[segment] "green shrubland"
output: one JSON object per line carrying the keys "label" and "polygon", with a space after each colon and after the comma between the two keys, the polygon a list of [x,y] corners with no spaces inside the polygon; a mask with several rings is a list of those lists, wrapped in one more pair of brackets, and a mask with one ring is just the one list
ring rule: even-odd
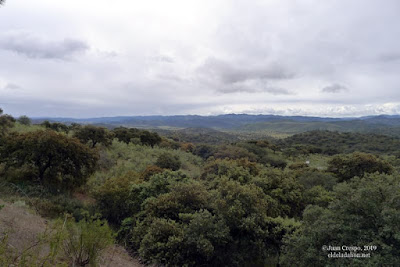
{"label": "green shrubland", "polygon": [[[47,121],[39,125],[22,124],[2,115],[0,154],[0,184],[2,199],[8,201],[24,201],[45,217],[55,219],[55,235],[46,236],[47,244],[52,244],[55,237],[65,241],[52,245],[56,251],[48,257],[48,263],[56,263],[56,255],[61,255],[76,264],[95,264],[102,250],[111,243],[115,234],[118,242],[134,253],[145,263],[169,266],[279,266],[376,266],[380,265],[395,266],[400,260],[399,249],[399,207],[400,161],[394,150],[400,142],[394,137],[371,134],[343,133],[319,131],[297,135],[277,141],[272,139],[242,141],[238,139],[222,144],[213,141],[206,144],[197,143],[198,139],[215,140],[202,135],[213,133],[205,130],[189,139],[190,131],[172,136],[173,140],[147,130],[120,127],[113,130],[93,126],[63,125]],[[375,245],[380,248],[372,253],[371,259],[329,259],[322,249],[324,245]],[[3,255],[18,255],[7,248],[7,235],[3,235],[0,244],[0,260],[12,259]],[[27,254],[24,258],[36,264],[33,255]]]}

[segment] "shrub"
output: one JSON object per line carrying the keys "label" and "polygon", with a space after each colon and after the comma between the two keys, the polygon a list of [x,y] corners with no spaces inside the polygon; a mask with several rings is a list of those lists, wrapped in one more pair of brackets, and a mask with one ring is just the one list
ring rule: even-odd
{"label": "shrub", "polygon": [[97,206],[102,214],[110,223],[120,224],[124,218],[131,216],[133,212],[130,203],[130,184],[140,182],[139,175],[133,172],[130,172],[122,176],[119,176],[109,179],[102,185],[97,188],[94,193],[94,198],[95,196]]}
{"label": "shrub", "polygon": [[96,266],[102,251],[114,243],[114,235],[112,231],[109,227],[106,221],[103,221],[97,218],[91,218],[82,220],[76,223],[71,220],[67,220],[65,224],[65,232],[66,238],[63,247],[66,256],[70,258],[75,266],[84,266],[90,264],[90,266]]}
{"label": "shrub", "polygon": [[179,170],[181,166],[181,162],[178,156],[170,154],[171,153],[163,153],[158,157],[156,162],[155,165],[161,168],[165,169],[169,169],[173,171]]}

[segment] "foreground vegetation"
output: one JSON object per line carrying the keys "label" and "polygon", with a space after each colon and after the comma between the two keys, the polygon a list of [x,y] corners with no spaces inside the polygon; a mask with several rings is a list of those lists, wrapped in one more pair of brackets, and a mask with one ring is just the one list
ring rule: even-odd
{"label": "foreground vegetation", "polygon": [[[213,138],[203,134],[208,144],[202,143],[202,132],[193,136],[194,143],[187,142],[190,131],[185,132],[185,142],[178,138],[168,139],[150,131],[121,127],[110,130],[94,126],[68,125],[48,122],[32,126],[26,118],[15,121],[12,117],[2,115],[0,119],[0,168],[1,197],[7,201],[24,200],[43,216],[53,220],[53,231],[45,240],[55,250],[38,260],[28,250],[24,257],[8,248],[6,233],[0,238],[0,263],[24,265],[22,259],[30,259],[32,264],[68,264],[95,265],[100,252],[115,239],[146,263],[152,263],[170,266],[306,266],[393,266],[400,261],[400,176],[398,172],[400,165],[396,151],[400,139],[383,135],[315,131],[276,141],[269,139],[242,141],[237,139],[221,145]],[[371,253],[369,258],[329,258],[324,246],[340,247],[345,246],[377,248],[357,253]]]}

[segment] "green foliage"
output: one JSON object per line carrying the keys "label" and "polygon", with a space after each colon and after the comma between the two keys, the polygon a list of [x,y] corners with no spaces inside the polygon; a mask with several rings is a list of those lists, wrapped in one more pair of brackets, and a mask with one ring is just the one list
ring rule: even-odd
{"label": "green foliage", "polygon": [[22,116],[21,116],[17,119],[17,123],[18,122],[23,125],[27,125],[27,126],[31,125],[31,119],[28,117],[24,115]]}
{"label": "green foliage", "polygon": [[155,161],[155,165],[161,168],[165,169],[169,169],[173,171],[174,171],[178,170],[181,166],[181,162],[178,156],[170,154],[171,153],[163,153],[158,157],[156,163]]}
{"label": "green foliage", "polygon": [[154,165],[149,165],[151,166],[147,166],[145,170],[142,173],[141,171],[140,178],[144,181],[148,181],[150,178],[151,177],[156,174],[164,172],[163,171],[163,169],[159,167]]}
{"label": "green foliage", "polygon": [[160,133],[169,138],[179,142],[187,142],[197,144],[206,144],[213,145],[224,144],[230,142],[235,142],[239,140],[239,139],[236,135],[232,133],[228,133],[208,128],[198,128],[193,127],[189,128],[175,130],[159,130]]}
{"label": "green foliage", "polygon": [[8,243],[8,237],[7,232],[0,237],[0,266],[22,266],[43,267],[60,266],[97,266],[100,255],[106,248],[114,243],[114,236],[107,223],[96,218],[89,218],[76,222],[66,217],[65,220],[58,220],[49,228],[43,233],[38,236],[34,242],[21,251],[19,251]]}
{"label": "green foliage", "polygon": [[194,149],[192,153],[204,159],[207,159],[214,154],[215,148],[213,146],[209,145],[197,145]]}
{"label": "green foliage", "polygon": [[[175,140],[160,138],[155,134],[144,130],[120,127],[112,131],[116,138],[108,147],[96,145],[102,141],[80,138],[84,142],[97,149],[90,149],[74,139],[53,131],[36,131],[38,126],[28,126],[17,123],[16,131],[24,134],[11,133],[0,143],[0,158],[6,158],[0,166],[4,179],[17,181],[10,187],[0,185],[0,193],[11,191],[26,203],[33,206],[42,216],[57,217],[68,211],[77,220],[99,211],[106,220],[119,230],[118,239],[131,251],[138,254],[145,263],[169,266],[274,266],[279,263],[284,266],[329,266],[360,265],[366,263],[352,259],[329,259],[321,251],[321,245],[377,245],[382,248],[366,265],[375,266],[382,262],[390,266],[400,260],[395,248],[400,247],[398,235],[399,215],[399,178],[397,172],[400,165],[396,156],[374,155],[362,153],[328,156],[340,152],[347,152],[357,149],[378,151],[387,137],[372,135],[360,135],[362,140],[378,143],[362,145],[357,139],[359,134],[343,134],[318,131],[312,134],[297,135],[282,142],[266,139],[215,145],[181,143],[180,135],[174,136]],[[78,176],[65,170],[81,170],[72,166],[44,172],[42,185],[52,185],[47,187],[27,182],[38,180],[39,172],[30,157],[37,154],[52,155],[58,151],[66,155],[76,143],[91,153],[100,153],[97,169],[84,174],[91,174],[88,184],[80,189],[94,197],[88,206],[68,195],[53,196],[50,189],[72,187],[69,183]],[[66,258],[85,264],[97,256],[84,248],[88,243],[78,241],[89,237],[83,235],[83,229],[89,229],[96,240],[95,232],[108,236],[107,231],[85,228],[84,223],[100,226],[104,223],[89,219],[79,223],[67,222],[59,235],[64,244],[68,236],[73,236]],[[74,125],[71,129],[76,136],[90,128]],[[55,138],[69,144],[64,150],[63,145],[53,144]],[[192,138],[208,139],[201,131]],[[66,157],[62,162],[74,162]],[[19,153],[5,153],[14,149]],[[14,165],[19,160],[25,164]],[[19,190],[8,190],[14,186]],[[394,137],[391,144],[396,145]]]}
{"label": "green foliage", "polygon": [[304,206],[303,195],[303,188],[296,180],[293,174],[276,169],[265,169],[257,176],[259,177],[254,178],[253,183],[262,189],[265,194],[271,197],[274,201],[274,216],[278,216],[287,217],[285,216],[295,217],[299,216],[303,210]]}
{"label": "green foliage", "polygon": [[85,266],[89,264],[92,266],[97,266],[97,262],[102,251],[114,243],[114,236],[106,221],[95,218],[87,218],[76,223],[68,219],[65,224],[66,237],[63,246],[65,255],[72,260],[72,262],[78,266]]}
{"label": "green foliage", "polygon": [[140,130],[133,128],[118,127],[114,129],[113,132],[116,138],[121,142],[128,144],[135,138],[139,139],[140,137]]}
{"label": "green foliage", "polygon": [[260,171],[260,167],[255,163],[250,162],[246,159],[235,160],[223,159],[218,159],[214,161],[209,161],[205,166],[201,178],[206,180],[211,181],[218,183],[219,178],[226,177],[231,180],[239,181],[241,183],[248,183],[254,176],[258,175]]}
{"label": "green foliage", "polygon": [[327,190],[332,190],[333,186],[337,184],[337,179],[333,174],[316,170],[308,168],[304,170],[304,171],[296,173],[298,183],[299,182],[306,189],[310,189],[315,186],[321,186]]}
{"label": "green foliage", "polygon": [[113,134],[109,132],[106,128],[93,126],[94,125],[87,125],[83,127],[81,127],[74,132],[74,137],[75,137],[80,140],[83,144],[85,144],[89,143],[90,147],[93,148],[98,144],[101,144],[105,146],[109,146],[112,144],[112,140],[114,136]]}
{"label": "green foliage", "polygon": [[327,191],[324,187],[318,185],[306,190],[303,195],[303,200],[306,205],[317,205],[322,207],[326,207],[334,200],[334,196],[332,192]]}
{"label": "green foliage", "polygon": [[328,155],[333,155],[343,153],[361,152],[370,153],[377,153],[396,154],[400,149],[400,138],[392,137],[386,135],[382,135],[371,133],[360,133],[321,131],[312,131],[308,132],[297,134],[280,141],[279,144],[287,149],[298,147],[305,149],[309,153],[322,153]]}
{"label": "green foliage", "polygon": [[104,218],[106,218],[110,223],[119,224],[123,221],[122,220],[132,215],[134,211],[131,209],[130,198],[130,194],[131,190],[130,185],[140,182],[139,174],[131,172],[121,176],[113,177],[97,188],[96,188],[94,192],[94,196],[97,202],[97,206]]}
{"label": "green foliage", "polygon": [[162,154],[167,153],[178,157],[182,163],[180,170],[188,175],[195,177],[200,176],[202,163],[202,159],[190,153],[179,150],[173,150],[166,148],[161,148],[157,146],[153,148],[149,146],[145,146],[131,143],[127,144],[114,140],[112,145],[107,150],[103,150],[103,158],[106,159],[110,167],[106,170],[99,170],[93,175],[89,181],[89,187],[94,187],[103,183],[110,177],[120,176],[127,172],[132,171],[139,173],[145,171],[148,166],[155,165],[157,158]]}
{"label": "green foliage", "polygon": [[154,132],[150,132],[146,130],[141,130],[134,128],[117,127],[113,131],[113,132],[118,140],[127,144],[134,141],[134,140],[138,140],[140,143],[144,145],[148,145],[152,147],[161,143],[162,139],[161,138],[158,134]]}
{"label": "green foliage", "polygon": [[140,142],[145,145],[149,145],[149,146],[153,147],[158,144],[162,141],[161,137],[156,133],[155,132],[143,131],[142,132],[140,135]]}
{"label": "green foliage", "polygon": [[15,123],[15,119],[11,116],[6,114],[3,114],[3,111],[0,107],[0,137],[2,137],[7,133],[9,129],[13,127]]}
{"label": "green foliage", "polygon": [[223,146],[218,146],[213,154],[214,158],[219,159],[229,158],[230,159],[237,159],[246,158],[251,161],[256,161],[257,157],[254,153],[250,152],[246,149],[241,147],[230,145],[221,145]]}
{"label": "green foliage", "polygon": [[[308,206],[304,212],[302,227],[293,235],[286,239],[284,253],[282,260],[283,266],[396,266],[400,260],[400,255],[398,249],[400,245],[400,238],[398,234],[400,230],[400,177],[396,175],[369,174],[362,178],[355,178],[348,182],[339,184],[334,190],[335,198],[327,208],[315,206]],[[379,248],[374,251],[361,251],[361,253],[371,253],[371,258],[344,258],[332,259],[327,257],[328,251],[321,250],[323,245],[328,246],[358,246],[362,248],[367,245],[373,245]]]}
{"label": "green foliage", "polygon": [[60,123],[56,122],[52,123],[47,120],[43,122],[42,121],[41,126],[42,126],[48,129],[50,129],[57,132],[63,132],[68,133],[69,131],[69,127],[67,125]]}
{"label": "green foliage", "polygon": [[328,163],[328,171],[334,173],[338,178],[339,182],[348,180],[356,176],[363,177],[365,173],[373,173],[375,172],[391,174],[393,171],[393,167],[387,162],[378,158],[371,154],[357,152],[347,155],[339,155],[332,158]]}
{"label": "green foliage", "polygon": [[29,202],[35,209],[40,215],[49,218],[57,218],[62,217],[66,213],[71,214],[75,219],[79,220],[83,218],[84,214],[90,212],[91,207],[87,207],[80,201],[67,195],[55,195],[57,196],[43,197],[44,196],[36,197],[29,198]]}
{"label": "green foliage", "polygon": [[90,150],[76,139],[68,137],[62,134],[47,130],[43,131],[30,132],[22,134],[12,133],[5,139],[4,145],[0,147],[0,162],[5,165],[5,172],[9,173],[16,170],[25,170],[25,175],[20,174],[20,178],[40,183],[51,188],[68,190],[84,184],[89,175],[94,172],[98,156],[96,152]]}

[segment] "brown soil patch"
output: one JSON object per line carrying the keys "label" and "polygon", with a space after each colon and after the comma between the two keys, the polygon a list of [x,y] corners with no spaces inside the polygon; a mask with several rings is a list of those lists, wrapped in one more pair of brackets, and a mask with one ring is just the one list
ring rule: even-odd
{"label": "brown soil patch", "polygon": [[[0,234],[7,231],[9,238],[9,244],[20,252],[30,246],[35,242],[38,235],[45,232],[48,227],[48,221],[33,212],[22,202],[10,203],[6,203],[0,200],[0,204],[4,204],[5,206],[0,212]],[[100,266],[105,267],[135,267],[144,266],[138,260],[131,257],[123,247],[115,245],[106,250],[103,255]]]}

